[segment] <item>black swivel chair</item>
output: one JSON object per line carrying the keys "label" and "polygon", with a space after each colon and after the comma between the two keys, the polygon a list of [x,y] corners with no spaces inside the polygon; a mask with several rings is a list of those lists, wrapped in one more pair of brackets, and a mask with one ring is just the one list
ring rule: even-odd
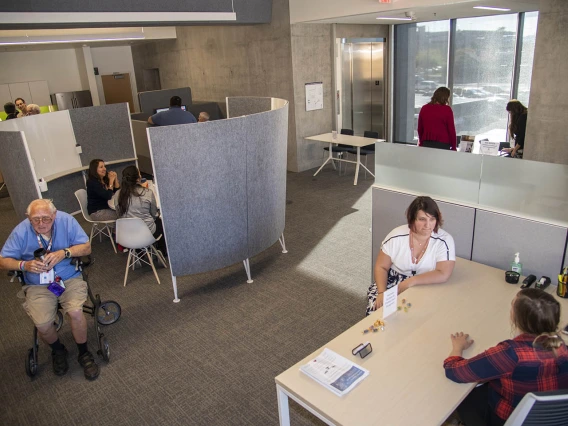
{"label": "black swivel chair", "polygon": [[[332,149],[332,153],[337,153],[338,158],[342,158],[344,152],[345,154],[349,149],[353,148],[349,145],[338,144],[337,146],[333,146]],[[355,132],[351,129],[341,129],[340,134],[353,136]],[[329,152],[329,147],[325,147],[324,150]],[[339,170],[341,173],[341,161],[340,164],[340,170]],[[332,163],[333,165],[333,160]]]}
{"label": "black swivel chair", "polygon": [[[360,155],[365,157],[365,168],[367,165],[367,155],[375,155],[375,144],[369,145],[360,149]],[[372,131],[364,131],[364,137],[366,138],[379,139],[378,132]],[[348,154],[352,154],[356,156],[357,152],[356,148],[351,147],[347,151]],[[366,168],[365,170],[365,179],[366,177]]]}
{"label": "black swivel chair", "polygon": [[515,409],[506,422],[504,426],[540,426],[544,425],[551,426],[565,426],[568,422],[568,389],[555,391],[527,393]]}

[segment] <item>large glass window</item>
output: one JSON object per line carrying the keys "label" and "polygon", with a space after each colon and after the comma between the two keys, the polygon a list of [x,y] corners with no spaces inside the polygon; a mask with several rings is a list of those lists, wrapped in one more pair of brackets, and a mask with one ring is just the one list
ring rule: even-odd
{"label": "large glass window", "polygon": [[448,53],[450,20],[433,22],[395,26],[395,80],[394,113],[395,117],[394,138],[395,142],[404,142],[417,143],[417,124],[418,114],[422,106],[430,101],[432,94],[436,88],[447,85],[448,63]]}
{"label": "large glass window", "polygon": [[522,102],[525,106],[528,106],[534,54],[538,16],[538,12],[528,12],[524,14],[524,19],[522,43],[519,71],[519,79],[517,99]]}

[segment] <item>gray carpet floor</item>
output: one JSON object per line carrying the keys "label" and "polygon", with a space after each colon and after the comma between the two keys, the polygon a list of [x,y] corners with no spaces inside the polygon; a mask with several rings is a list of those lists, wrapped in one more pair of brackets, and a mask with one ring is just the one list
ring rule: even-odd
{"label": "gray carpet floor", "polygon": [[[287,175],[287,205],[285,237],[289,254],[282,254],[279,242],[250,261],[254,282],[248,285],[242,263],[218,271],[178,278],[180,304],[174,304],[169,270],[160,268],[158,272],[162,283],[158,285],[148,265],[130,272],[127,287],[122,286],[127,254],[114,254],[109,241],[93,241],[94,264],[89,269],[90,287],[105,300],[117,300],[122,307],[122,316],[118,322],[103,329],[111,345],[111,361],[107,365],[100,359],[101,375],[95,382],[86,382],[75,359],[78,353],[67,321],[59,335],[70,351],[70,370],[65,377],[57,377],[52,373],[49,347],[40,343],[39,372],[33,382],[26,376],[24,368],[26,354],[32,339],[32,325],[16,296],[20,285],[9,282],[3,271],[0,289],[0,394],[0,425],[83,425],[87,424],[146,425],[278,425],[278,414],[274,377],[332,339],[364,316],[366,293],[371,271],[371,178],[361,179],[358,186],[353,186],[353,167],[348,175],[340,176],[327,166],[315,179],[312,172]],[[9,198],[0,198],[0,245],[4,242],[17,221]],[[291,404],[292,425],[312,425],[321,423],[299,406]],[[89,317],[89,344],[92,351],[96,350],[95,334]],[[89,229],[83,219],[77,217],[84,228]]]}

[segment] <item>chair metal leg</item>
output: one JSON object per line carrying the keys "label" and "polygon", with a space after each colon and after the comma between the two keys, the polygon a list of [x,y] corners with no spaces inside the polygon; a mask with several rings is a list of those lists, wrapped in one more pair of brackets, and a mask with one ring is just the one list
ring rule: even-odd
{"label": "chair metal leg", "polygon": [[281,245],[282,249],[282,253],[284,254],[288,253],[285,243],[284,235],[282,232],[281,238],[280,236],[279,241]]}
{"label": "chair metal leg", "polygon": [[95,222],[92,226],[90,236],[89,243],[92,244],[93,234],[95,230],[96,226]]}
{"label": "chair metal leg", "polygon": [[151,253],[149,252],[147,246],[144,250],[149,260],[150,266],[151,266],[158,283],[159,285],[160,283],[160,281],[156,270],[152,259]]}
{"label": "chair metal leg", "polygon": [[253,281],[251,277],[250,269],[250,265],[249,258],[248,258],[244,260],[243,261],[243,262],[247,276],[247,283],[253,283]]}
{"label": "chair metal leg", "polygon": [[124,284],[124,288],[126,285],[127,279],[129,271],[130,263],[130,261],[132,254],[133,249],[129,249],[128,259],[127,260],[125,273]]}

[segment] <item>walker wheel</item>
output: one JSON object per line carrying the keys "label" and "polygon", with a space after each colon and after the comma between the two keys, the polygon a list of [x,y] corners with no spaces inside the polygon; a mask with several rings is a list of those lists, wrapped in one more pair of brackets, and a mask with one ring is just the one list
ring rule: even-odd
{"label": "walker wheel", "polygon": [[38,369],[37,363],[34,357],[34,354],[33,349],[29,349],[28,352],[26,361],[25,365],[26,373],[30,378],[33,378],[37,373],[37,367]]}
{"label": "walker wheel", "polygon": [[100,304],[97,314],[97,319],[100,325],[109,325],[115,323],[120,318],[121,314],[121,307],[117,302],[113,301],[105,301]]}
{"label": "walker wheel", "polygon": [[99,353],[105,362],[109,362],[110,358],[110,348],[107,340],[105,336],[100,336],[99,341],[99,348],[100,346]]}

